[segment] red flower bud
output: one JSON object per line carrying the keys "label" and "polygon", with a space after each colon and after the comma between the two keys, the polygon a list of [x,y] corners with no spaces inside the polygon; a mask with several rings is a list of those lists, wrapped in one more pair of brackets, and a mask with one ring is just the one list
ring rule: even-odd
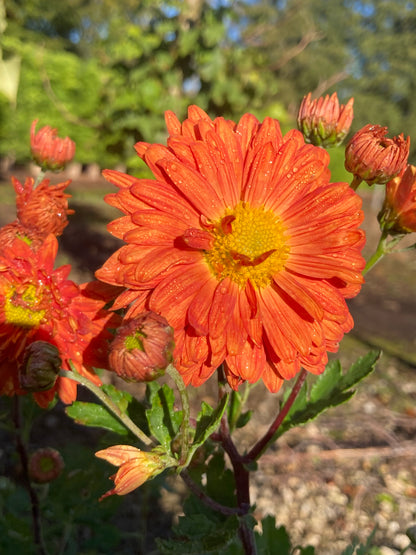
{"label": "red flower bud", "polygon": [[57,478],[62,473],[64,466],[63,460],[59,452],[52,448],[46,447],[48,448],[40,448],[32,454],[29,460],[29,475],[32,480],[37,483],[47,483]]}
{"label": "red flower bud", "polygon": [[24,352],[23,361],[19,369],[19,380],[21,388],[29,392],[38,392],[50,389],[54,386],[62,363],[57,347],[46,341],[38,340],[28,345]]}
{"label": "red flower bud", "polygon": [[327,95],[318,99],[311,100],[311,92],[303,100],[300,107],[297,120],[298,129],[304,134],[305,141],[315,145],[324,147],[333,146],[339,146],[349,132],[353,118],[353,97],[348,101],[346,105],[339,105],[337,94]]}
{"label": "red flower bud", "polygon": [[391,235],[400,234],[404,234],[412,232],[416,232],[416,167],[412,165],[408,165],[405,171],[398,176],[389,181],[386,186],[386,194],[382,209],[378,215],[378,219],[382,229],[387,230]]}
{"label": "red flower bud", "polygon": [[173,339],[173,330],[164,318],[152,312],[146,312],[120,326],[110,348],[109,360],[111,368],[124,379],[136,381],[151,381],[163,374],[165,369],[171,361],[174,344]]}
{"label": "red flower bud", "polygon": [[37,164],[39,164],[43,170],[60,171],[65,167],[68,162],[72,160],[75,154],[75,143],[67,137],[62,139],[57,136],[57,130],[47,126],[43,127],[35,134],[35,130],[38,120],[34,120],[31,127],[31,149],[32,155]]}
{"label": "red flower bud", "polygon": [[355,134],[346,146],[345,158],[345,166],[346,170],[354,174],[355,185],[357,186],[362,180],[366,181],[369,186],[375,183],[384,184],[397,175],[405,168],[409,152],[410,142],[409,136],[405,141],[403,134],[392,139],[386,137],[388,128],[369,124],[364,127]]}

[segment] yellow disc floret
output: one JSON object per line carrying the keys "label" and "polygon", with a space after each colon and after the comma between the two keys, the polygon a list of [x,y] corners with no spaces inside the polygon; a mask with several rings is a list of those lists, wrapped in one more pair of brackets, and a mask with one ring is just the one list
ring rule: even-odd
{"label": "yellow disc floret", "polygon": [[229,278],[243,288],[249,279],[256,288],[265,287],[269,285],[274,275],[283,269],[289,253],[288,239],[285,235],[285,228],[280,218],[276,214],[261,207],[252,207],[247,203],[240,203],[232,210],[228,211],[220,221],[214,222],[211,232],[214,239],[212,248],[205,252],[205,259],[218,280]]}
{"label": "yellow disc floret", "polygon": [[6,323],[13,324],[17,326],[33,328],[40,325],[45,315],[45,310],[41,308],[42,297],[38,292],[36,288],[33,284],[29,284],[22,292],[17,291],[15,287],[11,287],[7,292],[5,296],[5,317]]}

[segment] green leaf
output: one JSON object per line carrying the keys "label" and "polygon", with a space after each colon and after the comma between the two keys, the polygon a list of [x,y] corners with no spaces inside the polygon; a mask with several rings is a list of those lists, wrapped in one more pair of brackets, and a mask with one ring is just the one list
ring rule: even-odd
{"label": "green leaf", "polygon": [[171,388],[165,383],[162,387],[156,382],[150,382],[147,387],[147,394],[151,407],[146,410],[146,416],[151,434],[156,438],[168,453],[171,453],[171,443],[177,434],[183,418],[183,412],[174,409],[175,396]]}
{"label": "green leaf", "polygon": [[65,411],[68,416],[73,419],[79,424],[91,427],[98,427],[106,429],[122,435],[128,435],[129,431],[124,425],[103,406],[93,403],[75,401],[71,406],[66,407]]}
{"label": "green leaf", "polygon": [[226,408],[229,396],[225,394],[214,411],[206,402],[202,402],[202,408],[198,415],[196,429],[192,449],[194,450],[205,442],[210,435],[217,429],[219,425]]}
{"label": "green leaf", "polygon": [[236,428],[241,428],[245,426],[250,420],[252,416],[253,412],[252,410],[248,410],[240,415],[236,423]]}
{"label": "green leaf", "polygon": [[[273,555],[277,553],[280,555],[290,555],[295,552],[300,555],[314,555],[315,551],[313,546],[308,546],[304,548],[300,546],[292,547],[291,541],[288,533],[285,527],[283,526],[276,528],[275,518],[269,515],[261,521],[262,529],[262,533],[255,532],[256,543],[258,550],[258,555]],[[276,549],[278,545],[278,550]]]}
{"label": "green leaf", "polygon": [[332,362],[328,365],[324,372],[312,386],[308,401],[306,390],[306,382],[292,407],[274,437],[275,440],[292,427],[300,425],[315,418],[322,412],[331,407],[337,406],[345,402],[353,396],[355,392],[352,387],[373,371],[380,356],[380,351],[371,351],[366,355],[359,358],[350,368],[347,373],[342,374],[340,365],[338,361]]}
{"label": "green leaf", "polygon": [[222,554],[227,553],[226,549],[233,543],[237,535],[239,525],[239,521],[236,516],[232,516],[226,519],[221,523],[212,521],[200,514],[188,515],[180,518],[177,526],[173,527],[173,531],[177,538],[166,540],[157,539],[156,541],[160,550],[163,555],[195,555]]}
{"label": "green leaf", "polygon": [[101,388],[111,399],[119,408],[124,414],[127,410],[127,409],[133,398],[132,395],[125,391],[120,390],[115,388],[112,384],[102,384]]}
{"label": "green leaf", "polygon": [[234,430],[237,424],[238,419],[241,413],[242,405],[242,398],[241,394],[237,391],[233,390],[231,393],[227,411],[228,415],[228,420],[230,431]]}

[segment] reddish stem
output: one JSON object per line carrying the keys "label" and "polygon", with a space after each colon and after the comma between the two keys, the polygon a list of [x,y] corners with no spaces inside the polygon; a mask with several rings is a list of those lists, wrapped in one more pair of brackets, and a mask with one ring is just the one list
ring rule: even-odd
{"label": "reddish stem", "polygon": [[266,433],[253,447],[245,456],[243,460],[246,464],[257,460],[260,456],[273,440],[275,434],[290,410],[306,378],[307,374],[306,370],[303,369],[300,374],[286,402],[271,425]]}

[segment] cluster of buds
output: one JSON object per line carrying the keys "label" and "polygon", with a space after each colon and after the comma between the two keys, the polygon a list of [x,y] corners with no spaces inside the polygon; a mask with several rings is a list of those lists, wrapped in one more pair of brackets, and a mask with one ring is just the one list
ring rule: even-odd
{"label": "cluster of buds", "polygon": [[303,134],[306,142],[326,148],[330,146],[339,146],[349,132],[353,118],[353,97],[348,101],[346,105],[340,105],[336,93],[312,100],[310,92],[303,100],[298,113],[297,124],[299,129]]}
{"label": "cluster of buds", "polygon": [[38,120],[34,120],[31,127],[31,149],[32,155],[37,164],[41,167],[43,171],[49,170],[52,171],[59,171],[63,170],[68,162],[72,160],[75,154],[75,143],[67,137],[63,139],[57,136],[57,130],[48,126],[43,126],[36,134],[35,130]]}

